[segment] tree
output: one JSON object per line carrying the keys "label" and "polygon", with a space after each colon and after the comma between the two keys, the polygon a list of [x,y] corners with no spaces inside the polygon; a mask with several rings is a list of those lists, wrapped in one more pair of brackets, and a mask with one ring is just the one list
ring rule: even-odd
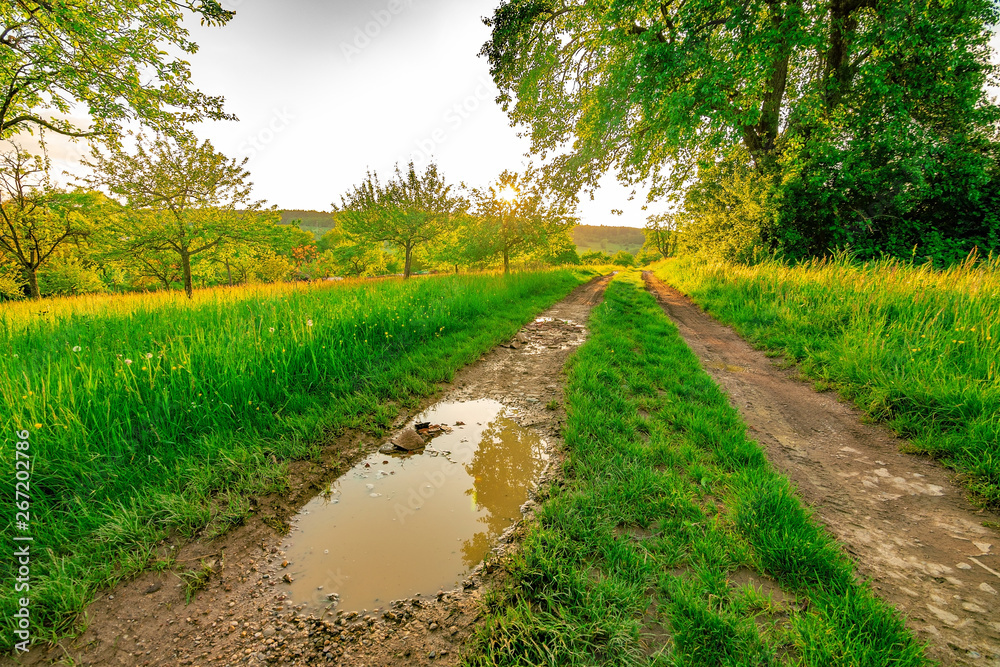
{"label": "tree", "polygon": [[501,258],[505,273],[510,273],[510,259],[555,247],[563,248],[567,245],[570,232],[577,222],[570,204],[564,199],[546,198],[532,171],[523,176],[506,171],[501,174],[496,183],[485,189],[473,191],[473,199],[479,228],[478,233],[481,256],[485,258],[496,257]]}
{"label": "tree", "polygon": [[321,262],[323,266],[338,274],[358,277],[377,274],[384,270],[390,261],[385,251],[383,242],[371,243],[360,241],[347,234],[340,227],[335,227],[323,235],[318,245],[322,249]]}
{"label": "tree", "polygon": [[677,232],[675,219],[673,214],[666,213],[650,215],[644,228],[645,240],[644,246],[650,246],[660,253],[665,258],[671,257],[675,253]]}
{"label": "tree", "polygon": [[[994,0],[879,2],[875,0],[833,0],[816,4],[793,0],[642,0],[630,3],[583,0],[505,0],[486,21],[493,33],[483,49],[512,122],[527,126],[534,152],[543,155],[547,180],[570,197],[596,183],[613,166],[628,184],[650,179],[652,197],[682,192],[718,160],[738,159],[766,178],[770,196],[789,213],[767,241],[797,244],[809,253],[868,233],[883,239],[902,216],[923,215],[923,201],[947,199],[952,210],[987,199],[998,180],[994,130],[1000,110],[985,97],[984,85],[998,74],[989,61],[990,27],[1000,18]],[[948,192],[948,175],[960,173],[961,186]]]}
{"label": "tree", "polygon": [[105,188],[126,205],[114,233],[120,253],[160,258],[166,253],[176,256],[185,290],[189,298],[193,293],[191,263],[193,257],[229,243],[263,243],[273,236],[278,216],[274,211],[263,211],[263,202],[251,200],[252,184],[242,162],[231,160],[215,150],[209,140],[199,144],[193,139],[172,139],[161,136],[150,142],[139,135],[135,154],[130,154],[118,147],[112,147],[107,154],[96,150],[92,161],[84,162],[95,171],[87,180],[90,185]]}
{"label": "tree", "polygon": [[369,172],[363,182],[341,197],[340,204],[332,204],[343,231],[359,244],[366,245],[388,243],[400,249],[404,256],[404,278],[410,278],[414,250],[433,241],[442,235],[469,206],[465,199],[452,193],[452,187],[446,183],[436,164],[431,163],[421,175],[417,173],[414,163],[410,162],[405,174],[397,165],[394,179],[382,184],[377,175]]}
{"label": "tree", "polygon": [[635,266],[635,257],[630,253],[624,250],[622,250],[615,253],[611,258],[611,263],[619,266],[630,267]]}
{"label": "tree", "polygon": [[36,299],[41,297],[38,281],[38,271],[64,243],[89,235],[91,227],[83,211],[95,204],[94,193],[64,192],[51,187],[46,179],[47,163],[41,158],[29,155],[14,144],[13,150],[0,156],[0,250],[18,267],[25,277],[30,297]]}
{"label": "tree", "polygon": [[[24,129],[43,128],[69,136],[103,136],[113,139],[120,124],[136,120],[159,132],[178,133],[184,124],[201,120],[235,118],[222,110],[223,98],[204,95],[192,87],[188,63],[167,53],[195,53],[197,48],[181,25],[186,12],[211,25],[224,25],[235,13],[223,9],[217,0],[101,0],[10,0],[0,4],[0,140]],[[71,114],[77,104],[88,109],[92,125],[88,128],[77,127],[67,120],[51,117],[52,113]]]}

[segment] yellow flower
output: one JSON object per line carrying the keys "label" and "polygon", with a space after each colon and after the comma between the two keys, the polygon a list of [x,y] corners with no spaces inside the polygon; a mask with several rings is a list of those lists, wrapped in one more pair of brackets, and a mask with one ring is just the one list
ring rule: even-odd
{"label": "yellow flower", "polygon": [[42,428],[42,424],[40,423],[36,423],[35,426],[36,429],[38,429]]}

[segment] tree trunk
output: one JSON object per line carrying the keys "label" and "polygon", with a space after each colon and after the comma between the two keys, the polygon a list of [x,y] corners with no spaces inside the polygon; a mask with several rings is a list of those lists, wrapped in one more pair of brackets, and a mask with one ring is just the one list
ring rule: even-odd
{"label": "tree trunk", "polygon": [[29,295],[31,299],[37,300],[41,299],[41,296],[37,279],[37,272],[36,268],[26,268],[25,270],[27,274],[29,287]]}
{"label": "tree trunk", "polygon": [[412,246],[406,246],[405,251],[404,279],[410,278],[411,273],[412,251]]}
{"label": "tree trunk", "polygon": [[193,297],[193,284],[192,279],[190,254],[186,252],[181,252],[181,260],[185,293],[189,299]]}
{"label": "tree trunk", "polygon": [[457,275],[459,272],[459,266],[456,262],[455,267],[455,274]]}
{"label": "tree trunk", "polygon": [[228,283],[231,288],[234,284],[230,264],[230,262],[226,259],[225,264],[227,273]]}
{"label": "tree trunk", "polygon": [[510,273],[509,260],[509,250],[505,247],[503,251],[503,255],[504,271],[505,275]]}

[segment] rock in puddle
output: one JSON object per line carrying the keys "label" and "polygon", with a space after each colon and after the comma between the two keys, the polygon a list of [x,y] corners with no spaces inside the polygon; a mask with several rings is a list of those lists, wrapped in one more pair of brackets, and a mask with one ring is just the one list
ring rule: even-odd
{"label": "rock in puddle", "polygon": [[394,445],[399,448],[408,451],[413,451],[425,447],[425,441],[417,431],[412,426],[402,431],[390,441]]}

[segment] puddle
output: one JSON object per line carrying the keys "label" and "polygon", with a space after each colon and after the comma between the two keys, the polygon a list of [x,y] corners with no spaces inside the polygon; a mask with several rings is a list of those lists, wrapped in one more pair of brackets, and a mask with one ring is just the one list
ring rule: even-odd
{"label": "puddle", "polygon": [[468,573],[482,560],[499,536],[521,516],[520,509],[544,468],[547,457],[545,440],[513,421],[516,411],[489,399],[438,404],[413,420],[452,426],[452,431],[434,438],[423,451],[407,455],[372,454],[332,484],[328,492],[310,501],[292,523],[292,530],[283,547],[290,566],[275,577],[287,572],[293,579],[289,586],[293,603],[316,609],[337,602],[338,608],[357,611],[387,606],[391,600],[457,588]]}

